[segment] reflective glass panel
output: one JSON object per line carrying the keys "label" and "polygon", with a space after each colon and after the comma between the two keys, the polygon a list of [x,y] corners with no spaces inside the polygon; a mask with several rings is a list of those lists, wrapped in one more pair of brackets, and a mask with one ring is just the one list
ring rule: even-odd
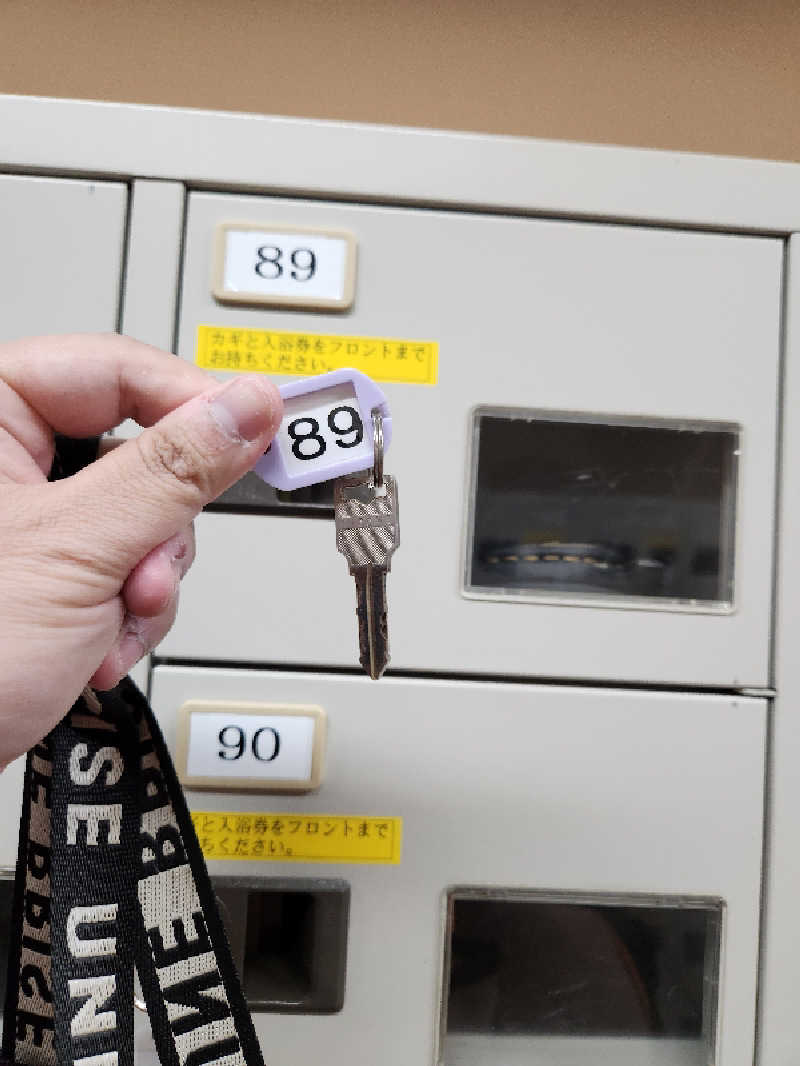
{"label": "reflective glass panel", "polygon": [[638,597],[691,605],[729,605],[733,598],[735,495],[739,435],[736,427],[714,423],[644,423],[632,420],[604,421],[521,410],[480,409],[475,413],[470,533],[466,579],[466,591],[495,597],[556,594],[560,597]]}
{"label": "reflective glass panel", "polygon": [[714,1062],[720,937],[722,906],[717,900],[575,899],[465,889],[452,891],[449,897],[444,999],[440,1061],[445,1066],[515,1066],[522,1063],[546,1066],[643,1063],[668,1066],[706,1066]]}

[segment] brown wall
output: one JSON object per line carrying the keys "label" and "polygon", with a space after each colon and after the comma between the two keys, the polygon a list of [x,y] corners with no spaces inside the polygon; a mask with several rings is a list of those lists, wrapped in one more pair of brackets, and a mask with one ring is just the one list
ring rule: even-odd
{"label": "brown wall", "polygon": [[0,0],[0,92],[102,99],[469,130],[800,160],[800,0],[605,0],[309,0],[127,0]]}

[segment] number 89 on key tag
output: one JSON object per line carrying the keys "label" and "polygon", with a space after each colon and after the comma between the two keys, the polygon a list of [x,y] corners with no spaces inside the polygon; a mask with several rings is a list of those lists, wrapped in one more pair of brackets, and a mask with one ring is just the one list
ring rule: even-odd
{"label": "number 89 on key tag", "polygon": [[283,418],[271,446],[255,466],[254,471],[267,483],[280,490],[293,490],[370,468],[374,462],[373,410],[382,415],[383,445],[387,448],[391,440],[391,418],[385,395],[370,378],[355,369],[340,369],[316,377],[279,386],[284,405]]}

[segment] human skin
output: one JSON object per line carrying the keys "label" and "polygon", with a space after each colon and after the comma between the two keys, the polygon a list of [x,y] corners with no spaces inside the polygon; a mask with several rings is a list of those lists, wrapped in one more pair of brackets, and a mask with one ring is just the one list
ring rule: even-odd
{"label": "human skin", "polygon": [[[0,767],[30,748],[65,714],[87,684],[109,689],[166,634],[176,615],[179,582],[194,558],[193,518],[212,500],[250,469],[267,447],[279,425],[282,407],[276,387],[256,374],[219,383],[209,375],[177,357],[118,335],[76,335],[26,339],[0,345]],[[53,483],[46,480],[53,460],[55,431],[73,437],[94,437],[112,429],[128,417],[147,428],[136,438],[122,443],[75,475]]]}

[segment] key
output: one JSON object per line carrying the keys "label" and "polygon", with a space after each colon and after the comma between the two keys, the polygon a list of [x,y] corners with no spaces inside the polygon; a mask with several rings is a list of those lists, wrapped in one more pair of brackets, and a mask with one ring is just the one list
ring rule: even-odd
{"label": "key", "polygon": [[379,457],[377,448],[374,470],[338,479],[335,484],[334,507],[337,547],[347,560],[350,574],[355,578],[359,640],[359,661],[371,678],[376,680],[380,678],[389,662],[388,626],[386,600],[386,576],[390,569],[392,556],[399,544],[399,524],[397,486],[395,478],[382,474],[382,448]]}

